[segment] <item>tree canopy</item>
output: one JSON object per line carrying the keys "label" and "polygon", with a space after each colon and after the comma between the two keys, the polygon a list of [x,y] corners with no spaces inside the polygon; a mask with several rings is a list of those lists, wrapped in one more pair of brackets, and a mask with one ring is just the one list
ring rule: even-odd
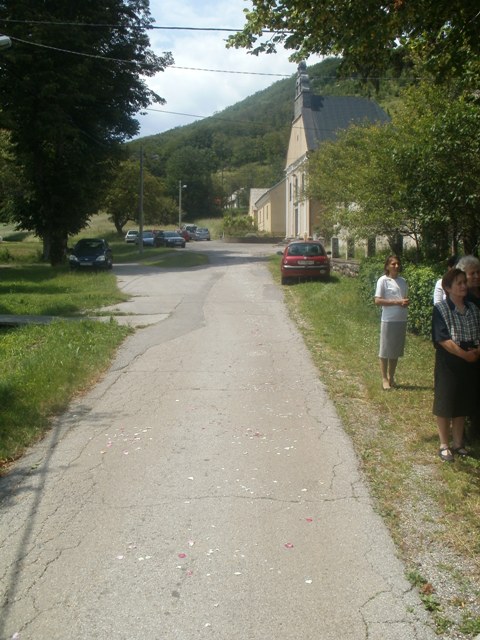
{"label": "tree canopy", "polygon": [[360,72],[365,77],[371,77],[399,61],[399,53],[407,51],[428,61],[431,68],[438,76],[444,77],[446,73],[462,75],[474,56],[480,54],[480,21],[478,17],[478,6],[470,0],[420,0],[413,2],[402,0],[371,0],[367,2],[352,2],[348,0],[325,0],[318,2],[311,0],[252,0],[252,10],[245,9],[246,22],[242,31],[231,36],[228,41],[229,46],[248,49],[253,53],[274,52],[279,43],[293,51],[292,59],[298,61],[314,54],[343,56],[346,69]]}
{"label": "tree canopy", "polygon": [[97,210],[113,158],[119,156],[122,142],[138,133],[138,123],[134,115],[153,102],[164,102],[146,86],[144,78],[162,70],[173,62],[169,52],[160,57],[150,51],[147,30],[151,23],[148,0],[86,0],[76,3],[65,0],[0,0],[0,24],[14,45],[0,57],[0,92],[2,96],[1,126],[9,131],[18,166],[22,168],[27,186],[21,199],[15,203],[14,217],[20,227],[33,231],[44,241],[44,254],[53,265],[62,262],[68,236],[77,233]]}
{"label": "tree canopy", "polygon": [[398,234],[413,237],[422,256],[432,257],[458,251],[459,244],[466,253],[477,252],[480,229],[480,189],[478,183],[480,168],[480,110],[474,98],[468,100],[441,87],[426,83],[410,89],[406,94],[404,103],[390,123],[381,127],[351,127],[339,135],[336,141],[321,146],[309,159],[309,192],[326,206],[324,224],[340,223],[353,234],[363,238],[375,235],[387,235],[393,248]]}

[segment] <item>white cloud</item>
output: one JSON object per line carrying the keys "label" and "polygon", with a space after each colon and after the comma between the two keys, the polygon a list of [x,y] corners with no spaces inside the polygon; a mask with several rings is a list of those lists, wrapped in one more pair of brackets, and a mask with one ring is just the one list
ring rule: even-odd
{"label": "white cloud", "polygon": [[[252,75],[257,74],[276,74],[286,76],[295,74],[297,65],[288,61],[288,53],[284,51],[271,55],[252,56],[244,50],[226,49],[225,42],[228,33],[221,31],[200,31],[169,29],[155,29],[150,32],[151,47],[159,56],[165,51],[171,51],[175,61],[174,68],[170,67],[148,80],[148,85],[159,95],[167,101],[165,105],[153,105],[145,116],[140,116],[141,136],[156,134],[178,126],[189,124],[199,118],[194,116],[209,116],[269,86],[281,78],[274,75]],[[241,29],[244,23],[243,9],[248,7],[249,3],[243,0],[150,0],[150,9],[156,26],[166,27],[227,28]],[[198,69],[246,72],[242,73],[215,73]]]}

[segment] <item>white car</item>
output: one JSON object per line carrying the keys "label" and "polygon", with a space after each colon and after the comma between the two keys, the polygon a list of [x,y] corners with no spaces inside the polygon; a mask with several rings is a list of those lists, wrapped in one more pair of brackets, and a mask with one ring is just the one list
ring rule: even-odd
{"label": "white car", "polygon": [[139,232],[135,230],[128,230],[125,236],[125,242],[128,243],[135,243],[137,239],[138,235]]}

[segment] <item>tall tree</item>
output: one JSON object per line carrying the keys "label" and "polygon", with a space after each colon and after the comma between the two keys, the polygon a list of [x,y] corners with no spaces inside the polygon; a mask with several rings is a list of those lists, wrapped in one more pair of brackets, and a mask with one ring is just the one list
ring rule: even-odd
{"label": "tall tree", "polygon": [[387,68],[396,60],[400,45],[421,53],[422,60],[428,60],[432,69],[440,76],[444,77],[446,73],[462,74],[473,56],[478,58],[480,51],[480,21],[478,17],[478,6],[470,0],[421,0],[414,2],[403,0],[370,0],[366,2],[354,2],[348,0],[252,0],[253,9],[245,9],[246,23],[242,31],[229,38],[229,46],[248,49],[257,54],[263,51],[272,53],[280,43],[293,52],[293,59],[298,61],[314,54],[343,56],[347,70],[356,70],[364,76],[371,76]]}
{"label": "tall tree", "polygon": [[29,187],[21,204],[17,203],[15,214],[19,227],[33,231],[44,241],[44,254],[53,266],[63,261],[68,236],[82,229],[97,209],[111,163],[107,161],[119,153],[121,143],[137,133],[139,126],[134,114],[153,102],[165,102],[147,87],[144,78],[163,70],[173,62],[171,55],[155,56],[150,49],[147,31],[151,24],[148,0],[83,0],[77,3],[66,0],[0,0],[0,26],[12,38],[13,46],[0,57],[0,91],[2,98],[0,126],[9,129],[19,165],[23,167]]}

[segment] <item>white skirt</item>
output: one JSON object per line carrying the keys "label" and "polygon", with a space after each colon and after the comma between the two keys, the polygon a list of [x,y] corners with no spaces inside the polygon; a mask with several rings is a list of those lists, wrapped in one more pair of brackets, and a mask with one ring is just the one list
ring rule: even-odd
{"label": "white skirt", "polygon": [[404,349],[405,345],[407,322],[381,322],[380,341],[379,357],[386,359],[396,359],[404,355]]}

